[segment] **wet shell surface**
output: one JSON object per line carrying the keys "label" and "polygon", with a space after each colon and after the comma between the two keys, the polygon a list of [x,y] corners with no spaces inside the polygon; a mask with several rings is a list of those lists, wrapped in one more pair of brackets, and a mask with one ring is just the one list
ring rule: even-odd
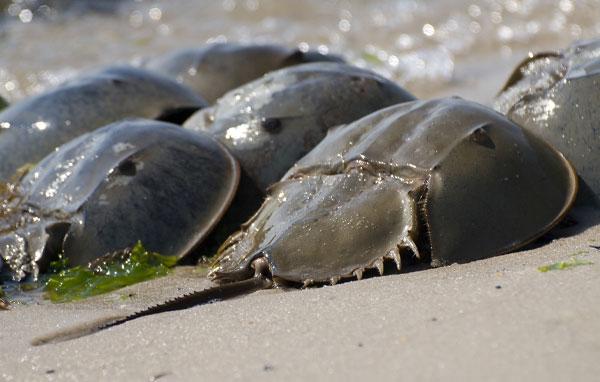
{"label": "wet shell surface", "polygon": [[560,52],[540,53],[527,59],[517,67],[497,99],[496,108],[507,115],[513,121],[545,139],[563,153],[573,164],[582,180],[580,200],[584,203],[600,203],[600,110],[598,106],[600,99],[600,40],[579,42]]}
{"label": "wet shell surface", "polygon": [[250,45],[233,43],[216,43],[201,47],[181,50],[146,61],[143,66],[148,69],[164,74],[191,88],[210,103],[212,103],[229,91],[258,78],[271,71],[297,64],[320,61],[331,61],[342,62],[342,58],[332,55],[326,55],[311,51],[305,52],[279,45],[267,44],[254,44]]}
{"label": "wet shell surface", "polygon": [[280,179],[291,166],[324,138],[328,129],[338,125],[349,123],[381,108],[402,102],[414,100],[413,96],[394,83],[370,71],[339,63],[309,63],[286,68],[270,73],[259,79],[226,94],[214,106],[197,112],[183,126],[194,131],[207,131],[225,144],[239,161],[242,168],[259,189],[265,190],[268,186]]}
{"label": "wet shell surface", "polygon": [[204,238],[221,217],[233,198],[239,179],[239,168],[236,161],[221,144],[208,135],[190,132],[176,125],[156,121],[137,119],[115,123],[82,136],[62,146],[32,169],[17,185],[0,212],[0,255],[13,272],[15,279],[20,279],[27,273],[35,274],[62,251],[72,265],[82,265],[108,253],[126,248],[141,240],[146,248],[164,255],[181,257],[187,254],[194,245]]}
{"label": "wet shell surface", "polygon": [[29,163],[37,163],[57,147],[81,135],[113,122],[129,117],[172,120],[180,113],[188,114],[206,105],[205,101],[188,89],[170,79],[148,71],[131,67],[124,66],[108,68],[73,79],[45,93],[17,102],[0,113],[0,180],[7,180],[20,167]]}
{"label": "wet shell surface", "polygon": [[375,269],[382,273],[385,260],[393,261],[399,269],[404,259],[415,258],[429,262],[434,266],[480,259],[509,252],[530,242],[548,230],[564,216],[572,204],[577,190],[577,178],[573,169],[561,154],[539,138],[486,107],[456,98],[428,101],[416,101],[393,106],[371,114],[349,125],[333,129],[322,142],[296,164],[280,181],[270,188],[268,197],[257,214],[223,244],[210,277],[221,283],[243,280],[253,276],[252,263],[259,259],[265,259],[274,280],[298,283],[335,283],[341,279],[362,277],[364,270]]}

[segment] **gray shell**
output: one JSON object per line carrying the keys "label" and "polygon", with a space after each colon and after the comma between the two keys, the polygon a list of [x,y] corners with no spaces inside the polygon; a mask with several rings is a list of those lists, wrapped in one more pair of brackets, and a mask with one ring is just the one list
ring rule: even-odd
{"label": "gray shell", "polygon": [[307,52],[278,45],[266,44],[262,45],[258,44],[247,45],[232,43],[218,43],[195,48],[181,50],[149,60],[142,65],[146,68],[164,74],[191,88],[209,102],[213,103],[227,92],[260,77],[268,72],[289,66],[303,63],[321,61],[329,61],[344,62],[340,57],[329,55],[325,55],[315,52]]}
{"label": "gray shell", "polygon": [[298,160],[323,139],[330,128],[339,125],[349,123],[370,113],[393,104],[414,100],[413,96],[397,85],[370,71],[339,63],[314,63],[295,66],[267,74],[262,78],[228,93],[214,106],[194,114],[183,126],[198,131],[208,131],[226,145],[239,161],[241,166],[258,187],[263,190],[276,181]]}
{"label": "gray shell", "polygon": [[577,178],[569,163],[552,147],[495,112],[480,105],[455,98],[430,101],[417,101],[389,107],[346,126],[332,130],[324,140],[290,170],[281,181],[270,188],[269,195],[258,213],[223,244],[211,276],[219,282],[235,281],[252,276],[250,265],[256,258],[266,258],[274,279],[310,284],[314,282],[336,282],[343,278],[361,278],[364,270],[372,268],[382,271],[384,260],[394,260],[399,269],[409,253],[436,266],[479,259],[511,251],[533,240],[548,230],[563,217],[573,202],[577,187]]}
{"label": "gray shell", "polygon": [[141,119],[118,122],[82,136],[62,146],[32,169],[21,182],[8,212],[0,221],[0,254],[19,280],[26,272],[37,273],[39,263],[41,268],[62,250],[72,265],[85,264],[105,254],[130,246],[140,239],[147,249],[169,256],[183,256],[210,231],[226,210],[234,195],[239,179],[239,168],[234,158],[216,141],[208,135],[192,133],[172,124]]}
{"label": "gray shell", "polygon": [[600,203],[600,39],[576,44],[561,52],[547,53],[540,53],[524,61],[514,72],[496,101],[496,108],[505,113],[513,121],[545,139],[563,153],[573,164],[582,180],[582,188],[581,201],[585,203]]}
{"label": "gray shell", "polygon": [[83,134],[110,123],[129,117],[137,117],[154,119],[181,109],[196,109],[205,106],[205,102],[190,90],[165,77],[144,70],[131,67],[111,67],[97,72],[79,77],[43,94],[26,99],[12,105],[0,113],[0,180],[6,180],[19,168],[28,163],[36,163],[57,147]]}

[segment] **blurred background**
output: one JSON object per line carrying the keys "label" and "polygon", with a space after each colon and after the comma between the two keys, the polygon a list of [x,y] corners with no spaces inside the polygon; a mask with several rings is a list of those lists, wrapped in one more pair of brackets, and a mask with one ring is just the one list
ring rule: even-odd
{"label": "blurred background", "polygon": [[114,63],[138,63],[143,59],[181,48],[198,46],[208,42],[224,41],[280,43],[344,55],[354,64],[369,67],[399,82],[419,97],[428,98],[454,94],[489,104],[516,64],[531,51],[555,50],[566,46],[575,40],[600,36],[600,0],[419,0],[338,1],[326,0],[68,0],[0,0],[0,94],[11,101],[39,92],[83,70]]}

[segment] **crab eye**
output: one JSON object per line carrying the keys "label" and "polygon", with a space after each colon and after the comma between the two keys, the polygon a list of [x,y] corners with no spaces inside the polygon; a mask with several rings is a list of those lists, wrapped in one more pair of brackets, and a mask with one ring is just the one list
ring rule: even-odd
{"label": "crab eye", "polygon": [[281,130],[282,128],[282,124],[279,118],[263,118],[261,121],[261,125],[264,130],[270,134],[278,134]]}
{"label": "crab eye", "polygon": [[471,133],[470,140],[473,142],[490,149],[495,149],[496,146],[486,130],[483,127],[492,125],[484,124],[476,129]]}
{"label": "crab eye", "polygon": [[129,159],[127,159],[119,164],[117,168],[119,174],[126,176],[135,176],[137,172],[137,170],[135,162]]}

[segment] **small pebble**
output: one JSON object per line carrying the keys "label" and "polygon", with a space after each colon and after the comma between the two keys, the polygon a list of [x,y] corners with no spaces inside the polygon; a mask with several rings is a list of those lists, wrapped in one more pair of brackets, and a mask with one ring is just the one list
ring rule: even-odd
{"label": "small pebble", "polygon": [[268,372],[273,370],[274,368],[273,366],[269,364],[265,364],[263,367],[263,371]]}
{"label": "small pebble", "polygon": [[151,381],[155,381],[160,379],[171,374],[170,372],[160,372],[152,377]]}

